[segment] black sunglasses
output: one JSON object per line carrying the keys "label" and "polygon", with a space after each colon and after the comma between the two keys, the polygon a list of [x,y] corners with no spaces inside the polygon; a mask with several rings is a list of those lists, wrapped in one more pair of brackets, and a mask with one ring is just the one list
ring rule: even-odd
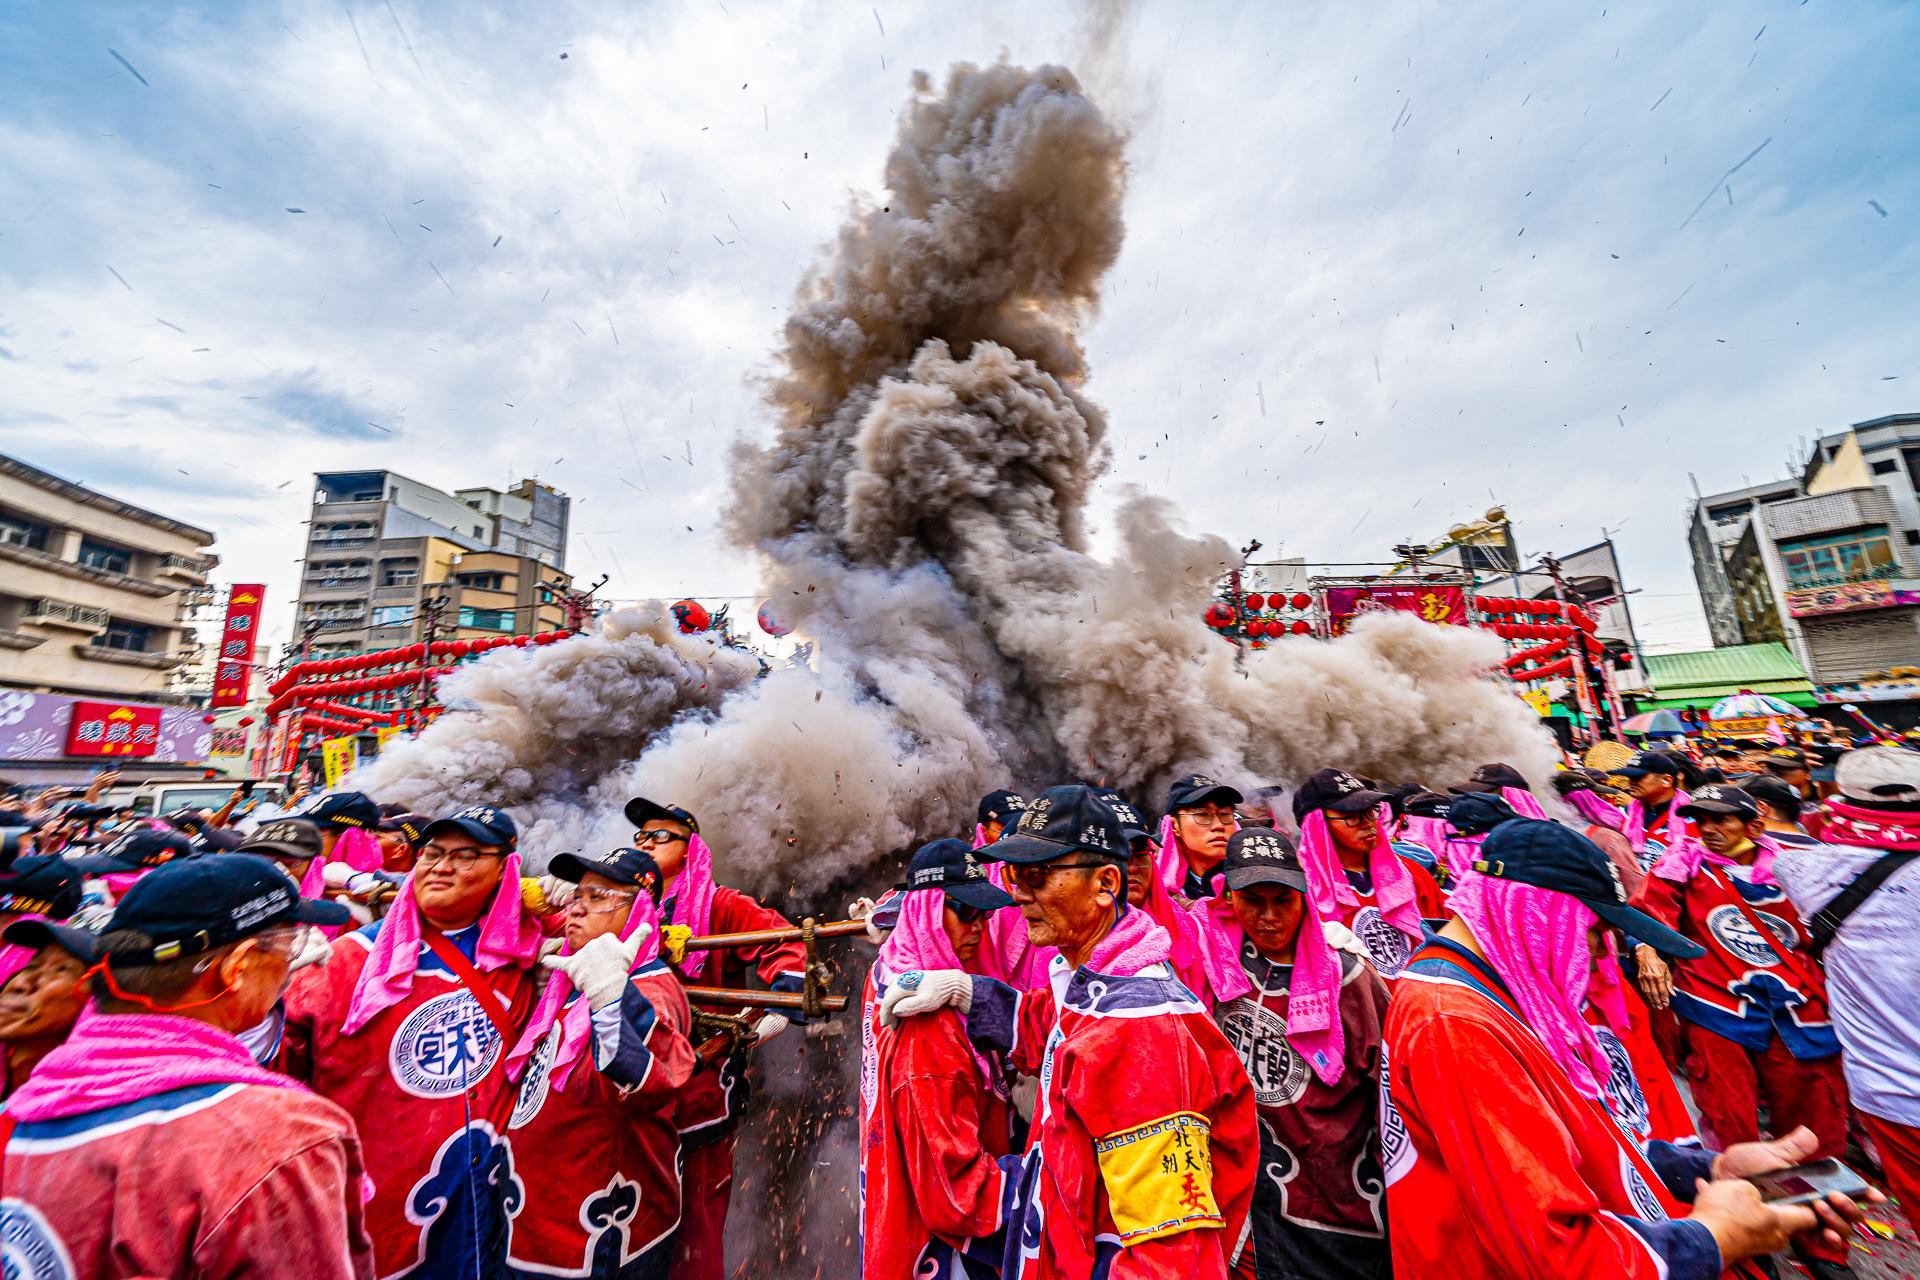
{"label": "black sunglasses", "polygon": [[990,914],[990,910],[948,900],[947,907],[954,912],[956,918],[960,923],[969,925],[983,920]]}

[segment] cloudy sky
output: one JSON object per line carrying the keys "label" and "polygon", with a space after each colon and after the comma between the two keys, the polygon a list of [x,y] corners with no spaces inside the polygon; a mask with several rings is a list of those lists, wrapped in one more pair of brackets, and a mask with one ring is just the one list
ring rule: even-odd
{"label": "cloudy sky", "polygon": [[0,450],[218,532],[223,578],[272,583],[271,633],[286,633],[313,470],[384,467],[448,489],[535,476],[575,495],[574,572],[611,574],[613,596],[751,594],[755,574],[715,536],[729,440],[767,431],[755,390],[794,284],[853,201],[872,199],[910,72],[999,57],[1070,64],[1131,131],[1128,242],[1088,336],[1095,394],[1114,418],[1115,478],[1173,495],[1194,525],[1319,561],[1366,560],[1504,502],[1527,552],[1575,550],[1615,531],[1643,637],[1656,651],[1706,643],[1682,536],[1690,473],[1709,491],[1780,475],[1807,436],[1920,404],[1914,325],[1920,126],[1911,70],[1920,6],[1795,0],[1721,6],[1395,2],[1142,3],[1119,13],[1112,44],[1092,39],[1085,7],[1045,3],[573,3],[26,3],[0,11]]}

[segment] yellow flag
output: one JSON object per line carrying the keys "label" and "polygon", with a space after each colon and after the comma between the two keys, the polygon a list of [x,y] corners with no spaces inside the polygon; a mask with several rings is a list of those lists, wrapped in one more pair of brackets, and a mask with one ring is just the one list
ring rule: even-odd
{"label": "yellow flag", "polygon": [[1550,715],[1552,705],[1547,692],[1543,689],[1523,691],[1520,696],[1540,717],[1545,718]]}
{"label": "yellow flag", "polygon": [[322,758],[326,788],[331,789],[338,787],[342,781],[357,765],[357,738],[345,736],[322,741]]}

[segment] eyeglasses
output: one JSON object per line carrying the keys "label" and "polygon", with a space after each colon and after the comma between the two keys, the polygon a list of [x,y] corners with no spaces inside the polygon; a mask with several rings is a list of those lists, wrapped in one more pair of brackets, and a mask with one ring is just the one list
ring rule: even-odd
{"label": "eyeglasses", "polygon": [[947,905],[961,924],[970,925],[983,920],[990,914],[989,910],[960,903],[948,902]]}
{"label": "eyeglasses", "polygon": [[1377,824],[1377,815],[1370,810],[1351,814],[1329,813],[1326,819],[1330,823],[1353,828],[1365,828]]}
{"label": "eyeglasses", "polygon": [[1203,826],[1232,826],[1236,820],[1236,813],[1230,809],[1190,809],[1181,811],[1175,816],[1183,820],[1191,820]]}
{"label": "eyeglasses", "polygon": [[1091,861],[1072,863],[1007,864],[1007,871],[1013,881],[1030,891],[1037,891],[1045,886],[1051,876],[1058,872],[1070,870],[1095,869],[1114,864]]}
{"label": "eyeglasses", "polygon": [[633,837],[635,846],[641,848],[656,844],[666,844],[686,841],[690,837],[665,829],[650,829],[635,832]]}
{"label": "eyeglasses", "polygon": [[585,914],[607,914],[617,910],[623,902],[629,904],[637,900],[637,892],[608,890],[597,888],[582,888],[569,905],[581,907]]}
{"label": "eyeglasses", "polygon": [[436,844],[429,844],[422,847],[415,860],[416,867],[432,867],[444,862],[456,870],[462,871],[472,869],[481,859],[505,857],[504,852],[496,850],[490,851],[477,848],[450,849]]}

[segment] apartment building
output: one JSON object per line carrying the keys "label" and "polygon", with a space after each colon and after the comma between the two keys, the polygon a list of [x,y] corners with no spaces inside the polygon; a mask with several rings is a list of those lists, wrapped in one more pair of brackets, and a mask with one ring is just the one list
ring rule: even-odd
{"label": "apartment building", "polygon": [[213,533],[66,480],[14,458],[0,455],[0,685],[39,692],[120,697],[165,695],[174,672],[192,652],[191,607],[212,595],[206,579],[218,560],[205,550],[215,542]]}
{"label": "apartment building", "polygon": [[505,491],[483,488],[443,492],[390,471],[360,471],[317,474],[296,615],[297,635],[313,626],[313,653],[326,656],[407,644],[424,636],[429,601],[441,601],[436,635],[465,637],[550,631],[565,623],[557,592],[572,582],[564,569],[571,499],[548,486],[526,479]]}

